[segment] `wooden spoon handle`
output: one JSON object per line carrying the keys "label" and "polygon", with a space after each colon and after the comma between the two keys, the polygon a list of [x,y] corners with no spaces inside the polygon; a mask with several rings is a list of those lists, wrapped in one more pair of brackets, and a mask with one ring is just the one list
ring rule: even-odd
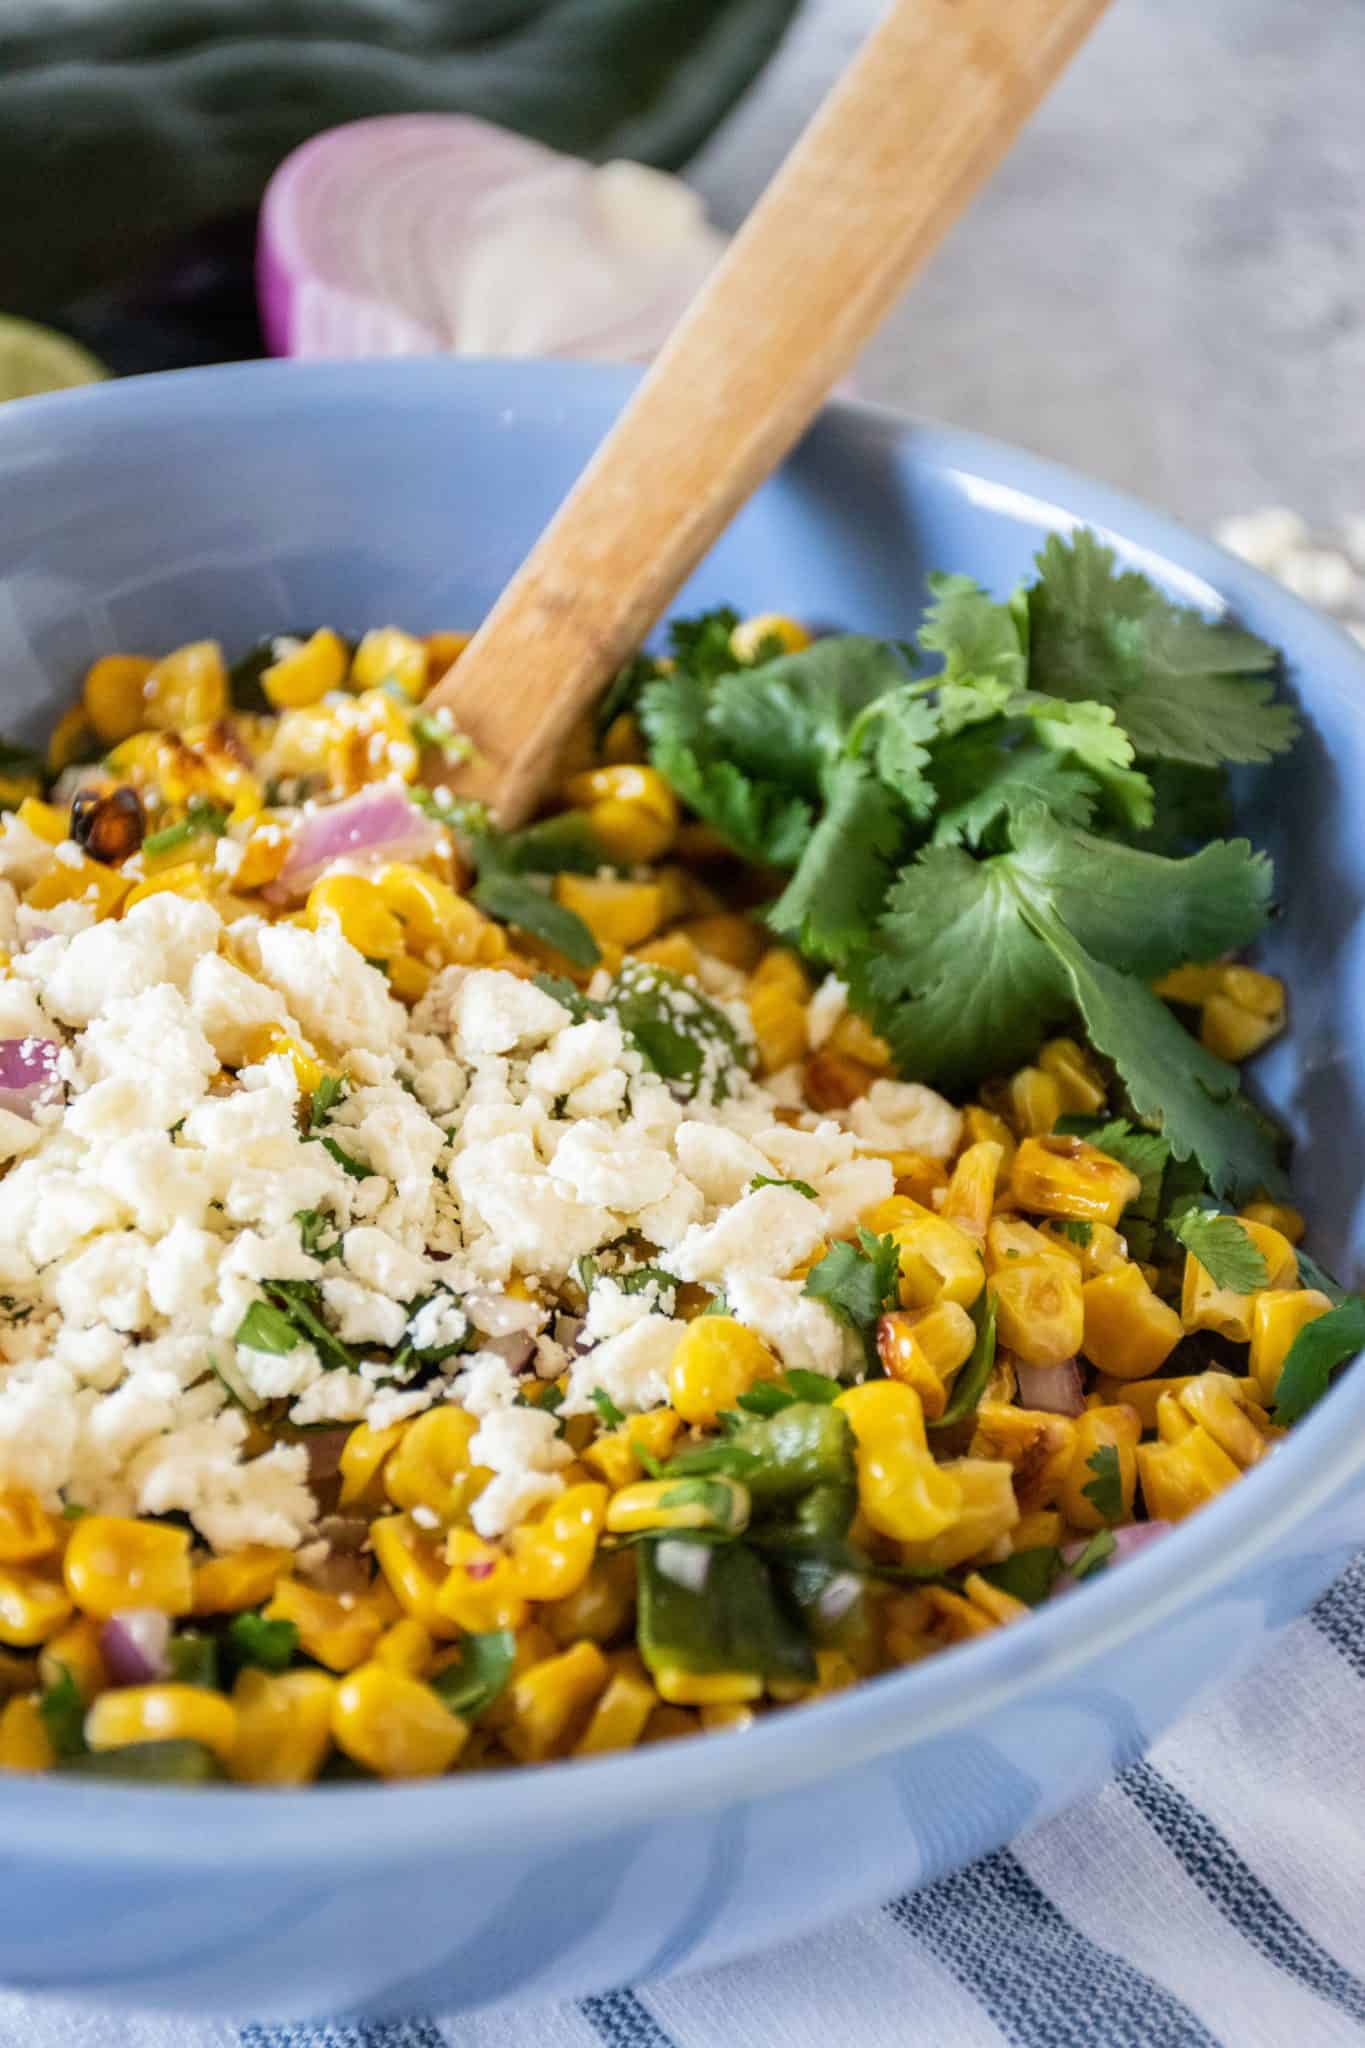
{"label": "wooden spoon handle", "polygon": [[503,825],[518,824],[535,806],[572,722],[641,641],[737,509],[785,455],[920,264],[934,249],[1099,15],[1107,0],[897,0],[814,117],[626,409],[432,701],[450,704],[480,755],[459,787],[489,799]]}

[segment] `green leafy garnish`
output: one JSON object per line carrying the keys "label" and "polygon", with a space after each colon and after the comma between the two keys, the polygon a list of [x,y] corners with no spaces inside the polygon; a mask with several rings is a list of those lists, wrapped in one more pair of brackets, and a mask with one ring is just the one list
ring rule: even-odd
{"label": "green leafy garnish", "polygon": [[931,1427],[941,1429],[961,1421],[976,1412],[994,1369],[997,1344],[996,1299],[994,1289],[984,1288],[970,1311],[978,1333],[973,1351],[955,1379],[950,1398],[942,1414]]}
{"label": "green leafy garnish", "polygon": [[420,744],[438,751],[455,763],[468,760],[472,752],[472,743],[468,737],[437,716],[418,712],[411,716],[409,723],[412,736]]}
{"label": "green leafy garnish", "polygon": [[724,1100],[736,1076],[748,1070],[750,1056],[729,1018],[692,983],[674,971],[649,963],[629,959],[615,978],[606,999],[606,1008],[615,1014],[626,1037],[655,1071],[688,1097],[709,1087],[715,1100]]}
{"label": "green leafy garnish", "polygon": [[510,1629],[463,1635],[460,1639],[458,1655],[427,1681],[450,1712],[466,1720],[476,1720],[501,1694],[511,1675],[516,1660],[516,1637]]}
{"label": "green leafy garnish", "polygon": [[472,851],[480,875],[495,872],[517,875],[533,874],[551,875],[567,871],[594,875],[604,864],[610,865],[605,849],[592,830],[585,812],[570,810],[540,820],[514,833],[486,832],[475,838]]}
{"label": "green leafy garnish", "polygon": [[315,1130],[325,1124],[346,1095],[348,1085],[343,1076],[328,1073],[323,1076],[311,1096],[309,1110],[309,1129]]}
{"label": "green leafy garnish", "polygon": [[295,1349],[303,1339],[289,1316],[265,1298],[252,1303],[239,1324],[234,1337],[235,1344],[254,1350],[281,1356]]}
{"label": "green leafy garnish", "polygon": [[1118,1448],[1110,1443],[1099,1446],[1087,1460],[1087,1469],[1095,1476],[1082,1489],[1083,1496],[1106,1523],[1113,1524],[1122,1520],[1124,1508]]}
{"label": "green leafy garnish", "polygon": [[769,1176],[758,1172],[749,1183],[749,1192],[753,1192],[762,1187],[790,1187],[808,1199],[813,1200],[818,1199],[815,1189],[808,1183],[801,1179]]}
{"label": "green leafy garnish", "polygon": [[738,1407],[752,1415],[769,1417],[799,1402],[827,1405],[834,1403],[843,1389],[839,1381],[806,1369],[789,1367],[778,1381],[761,1381],[736,1398]]}
{"label": "green leafy garnish", "polygon": [[754,1470],[758,1460],[752,1452],[728,1443],[713,1443],[682,1453],[668,1461],[663,1468],[663,1476],[688,1478],[715,1475],[741,1480]]}
{"label": "green leafy garnish", "polygon": [[1275,1420],[1284,1426],[1297,1420],[1326,1393],[1333,1371],[1365,1347],[1365,1299],[1351,1294],[1326,1313],[1301,1328],[1287,1353],[1275,1390]]}
{"label": "green leafy garnish", "polygon": [[606,1427],[614,1429],[624,1424],[626,1420],[625,1414],[604,1389],[599,1387],[591,1390],[589,1397],[601,1420]]}
{"label": "green leafy garnish", "polygon": [[1201,1264],[1216,1286],[1247,1295],[1267,1286],[1269,1276],[1265,1256],[1238,1219],[1215,1211],[1191,1206],[1170,1221],[1171,1233]]}
{"label": "green leafy garnish", "polygon": [[183,1630],[171,1637],[166,1651],[168,1674],[173,1682],[211,1689],[217,1689],[219,1682],[217,1643],[213,1637],[197,1630]]}
{"label": "green leafy garnish", "polygon": [[38,1706],[40,1715],[55,1756],[59,1761],[87,1753],[88,1748],[84,1733],[86,1708],[69,1667],[62,1663],[57,1676],[39,1695]]}
{"label": "green leafy garnish", "polygon": [[856,1242],[836,1241],[807,1275],[803,1293],[823,1302],[870,1344],[878,1317],[897,1305],[899,1284],[899,1249],[892,1235],[877,1236],[860,1226]]}
{"label": "green leafy garnish", "polygon": [[494,870],[481,876],[473,892],[473,900],[486,914],[525,932],[556,949],[580,967],[593,967],[601,957],[596,941],[585,922],[531,882],[511,873]]}
{"label": "green leafy garnish", "polygon": [[1092,1535],[1069,1568],[1070,1575],[1078,1583],[1106,1568],[1117,1547],[1112,1530],[1104,1529]]}
{"label": "green leafy garnish", "polygon": [[319,1141],[323,1147],[348,1176],[357,1180],[364,1180],[371,1177],[372,1169],[343,1148],[337,1140],[329,1135],[323,1135]]}
{"label": "green leafy garnish", "polygon": [[1062,1557],[1059,1549],[1053,1546],[1043,1546],[1017,1552],[999,1563],[979,1566],[980,1575],[997,1588],[1030,1606],[1037,1606],[1047,1597],[1062,1568]]}
{"label": "green leafy garnish", "polygon": [[0,737],[0,776],[17,780],[36,779],[41,785],[46,783],[47,773],[44,758],[40,753],[24,744]]}
{"label": "green leafy garnish", "polygon": [[[300,1227],[301,1248],[305,1254],[325,1263],[343,1256],[341,1240],[335,1220],[320,1210],[304,1209],[295,1213],[294,1219]],[[330,1235],[330,1243],[322,1243],[324,1235]]]}
{"label": "green leafy garnish", "polygon": [[234,1616],[227,1629],[227,1638],[237,1665],[253,1665],[277,1674],[288,1668],[298,1651],[299,1631],[295,1623],[283,1618],[270,1618],[261,1613],[246,1611]]}
{"label": "green leafy garnish", "polygon": [[202,836],[221,836],[227,828],[229,812],[199,799],[191,799],[184,819],[147,836],[142,843],[142,853],[155,856],[171,851]]}
{"label": "green leafy garnish", "polygon": [[1075,1219],[1064,1219],[1061,1223],[1061,1231],[1068,1241],[1082,1248],[1089,1246],[1093,1237],[1093,1226],[1087,1221]]}
{"label": "green leafy garnish", "polygon": [[251,1304],[235,1332],[234,1342],[255,1350],[281,1355],[293,1350],[301,1342],[313,1343],[325,1365],[355,1371],[357,1362],[353,1353],[326,1325],[321,1316],[321,1297],[314,1283],[294,1280],[268,1280],[261,1282],[263,1298]]}

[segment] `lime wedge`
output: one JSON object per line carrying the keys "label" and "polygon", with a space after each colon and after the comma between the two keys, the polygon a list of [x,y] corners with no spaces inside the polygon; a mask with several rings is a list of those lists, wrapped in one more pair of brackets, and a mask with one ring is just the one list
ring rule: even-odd
{"label": "lime wedge", "polygon": [[0,402],[103,380],[109,373],[102,364],[86,350],[64,336],[33,322],[0,314]]}

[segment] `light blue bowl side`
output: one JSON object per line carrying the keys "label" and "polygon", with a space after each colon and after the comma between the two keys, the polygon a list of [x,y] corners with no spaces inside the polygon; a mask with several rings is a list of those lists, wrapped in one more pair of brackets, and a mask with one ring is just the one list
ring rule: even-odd
{"label": "light blue bowl side", "polygon": [[[752,1732],[586,1765],[419,1787],[326,1787],[295,1794],[137,1792],[48,1779],[5,1783],[0,1848],[0,1981],[102,2001],[276,2017],[556,1997],[741,1953],[962,1864],[1094,1786],[1171,1722],[1205,1684],[1245,1662],[1331,1578],[1365,1534],[1365,1375],[1354,1375],[1267,1465],[1178,1534],[1027,1624]],[[630,374],[565,365],[251,365],[147,380],[10,406],[0,414],[0,724],[38,731],[95,654],[215,634],[234,653],[259,636],[327,620],[350,632],[391,620],[424,628],[472,624],[507,578],[626,395]],[[1257,1075],[1302,1142],[1298,1179],[1322,1257],[1354,1272],[1363,1246],[1358,1159],[1365,1130],[1365,1076],[1356,1024],[1365,990],[1360,930],[1365,825],[1348,795],[1365,773],[1361,655],[1341,634],[1238,562],[1118,494],[997,443],[836,406],[700,567],[679,607],[722,601],[895,634],[915,625],[929,568],[965,569],[1001,593],[1020,577],[1047,531],[1090,522],[1183,600],[1236,614],[1287,651],[1290,682],[1315,724],[1292,767],[1248,779],[1247,826],[1276,853],[1292,894],[1265,956],[1292,981],[1295,1031]]]}

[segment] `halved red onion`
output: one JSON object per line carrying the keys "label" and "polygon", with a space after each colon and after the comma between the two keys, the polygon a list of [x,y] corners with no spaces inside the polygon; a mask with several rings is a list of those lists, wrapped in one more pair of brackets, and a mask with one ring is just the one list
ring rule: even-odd
{"label": "halved red onion", "polygon": [[413,805],[400,782],[387,781],[367,786],[354,796],[303,814],[296,829],[294,843],[272,891],[286,898],[303,897],[331,863],[343,859],[353,862],[417,860],[432,852],[443,840],[442,828]]}
{"label": "halved red onion", "polygon": [[0,1110],[31,1120],[35,1108],[58,1093],[60,1088],[56,1065],[61,1048],[57,1042],[33,1037],[19,1039],[0,1039]]}
{"label": "halved red onion", "polygon": [[165,1677],[169,1668],[167,1653],[171,1630],[170,1617],[155,1609],[120,1610],[102,1624],[99,1634],[99,1649],[109,1675],[115,1686],[148,1683]]}
{"label": "halved red onion", "polygon": [[[1113,1530],[1115,1547],[1105,1568],[1121,1563],[1141,1550],[1150,1542],[1169,1531],[1173,1525],[1162,1519],[1126,1525]],[[1058,1575],[1051,1588],[1052,1596],[1070,1590],[1083,1581],[1076,1581],[1070,1569],[1077,1562],[1093,1539],[1088,1538],[1074,1541],[1062,1547],[1062,1556],[1065,1569]]]}
{"label": "halved red onion", "polygon": [[1025,1408],[1075,1417],[1084,1413],[1084,1399],[1080,1371],[1074,1358],[1056,1365],[1042,1366],[1016,1362],[1019,1405]]}

